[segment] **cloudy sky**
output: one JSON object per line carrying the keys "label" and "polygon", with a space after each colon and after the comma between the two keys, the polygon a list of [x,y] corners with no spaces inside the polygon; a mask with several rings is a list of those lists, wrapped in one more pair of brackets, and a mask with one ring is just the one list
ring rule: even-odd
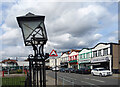
{"label": "cloudy sky", "polygon": [[17,0],[17,1],[9,1],[0,2],[0,60],[3,59],[7,59],[5,58],[11,57],[16,58],[14,57],[22,58],[26,57],[33,52],[31,47],[25,47],[23,41],[21,30],[18,26],[16,19],[16,17],[25,15],[29,12],[33,13],[37,15],[43,15],[46,17],[45,20],[45,24],[48,36],[48,40],[46,45],[45,48],[45,52],[49,52],[53,49],[57,50],[58,52],[67,50],[72,49],[80,49],[88,47],[94,47],[96,44],[101,42],[106,43],[112,42],[117,43],[118,41],[118,2],[113,2],[114,1],[112,0],[108,0],[112,2],[102,2],[80,2],[72,2],[74,1],[68,2],[64,2],[56,1],[52,0],[52,2],[42,2],[39,0],[34,1],[30,0],[26,1],[21,0]]}

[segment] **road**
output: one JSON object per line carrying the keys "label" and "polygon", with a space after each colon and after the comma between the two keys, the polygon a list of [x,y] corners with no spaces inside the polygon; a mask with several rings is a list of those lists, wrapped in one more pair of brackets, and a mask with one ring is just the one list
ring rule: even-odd
{"label": "road", "polygon": [[[118,80],[117,78],[113,78],[112,76],[105,77],[93,76],[90,74],[85,75],[87,74],[81,74],[71,73],[57,72],[58,82],[59,84],[59,80],[62,84],[63,86],[63,84],[66,85],[75,85],[83,87],[85,86],[86,87],[86,86],[99,87],[107,87],[105,86],[110,87],[120,87],[118,85],[120,81],[120,79]],[[47,75],[53,78],[55,78],[55,72],[53,71],[49,71],[51,70],[47,71]],[[64,78],[64,82],[63,80]]]}

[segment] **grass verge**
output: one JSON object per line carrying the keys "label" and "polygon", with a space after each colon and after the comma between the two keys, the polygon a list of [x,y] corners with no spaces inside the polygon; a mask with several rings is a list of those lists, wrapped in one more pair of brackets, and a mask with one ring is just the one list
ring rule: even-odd
{"label": "grass verge", "polygon": [[24,76],[20,76],[22,77],[3,77],[2,80],[2,85],[3,87],[8,86],[24,86],[25,84],[25,78],[27,77]]}

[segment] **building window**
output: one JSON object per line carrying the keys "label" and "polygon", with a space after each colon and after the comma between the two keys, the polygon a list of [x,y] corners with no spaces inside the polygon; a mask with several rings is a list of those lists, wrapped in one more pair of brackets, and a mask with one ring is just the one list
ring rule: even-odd
{"label": "building window", "polygon": [[75,56],[73,56],[73,60],[75,60]]}
{"label": "building window", "polygon": [[71,57],[69,57],[69,61],[71,61]]}
{"label": "building window", "polygon": [[86,56],[86,58],[90,58],[90,53],[87,53]]}
{"label": "building window", "polygon": [[68,61],[68,57],[66,57],[66,61]]}
{"label": "building window", "polygon": [[103,54],[104,56],[108,55],[108,48],[104,49],[103,50]]}
{"label": "building window", "polygon": [[71,58],[70,56],[70,60],[71,62]]}
{"label": "building window", "polygon": [[66,56],[64,61],[66,62]]}
{"label": "building window", "polygon": [[82,59],[82,54],[80,54],[80,59]]}
{"label": "building window", "polygon": [[85,58],[85,54],[82,54],[82,59],[84,59]]}
{"label": "building window", "polygon": [[97,57],[97,51],[93,51],[93,57]]}
{"label": "building window", "polygon": [[77,56],[75,56],[75,60],[77,60]]}
{"label": "building window", "polygon": [[98,56],[101,56],[101,50],[98,50]]}
{"label": "building window", "polygon": [[71,59],[72,60],[75,58],[72,56]]}

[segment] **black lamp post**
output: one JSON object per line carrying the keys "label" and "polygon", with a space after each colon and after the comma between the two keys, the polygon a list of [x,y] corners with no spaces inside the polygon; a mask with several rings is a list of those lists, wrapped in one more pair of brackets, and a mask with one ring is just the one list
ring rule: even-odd
{"label": "black lamp post", "polygon": [[[34,51],[34,55],[30,56],[32,55],[29,55],[29,76],[30,80],[29,81],[29,86],[38,87],[40,84],[40,87],[46,87],[46,79],[45,64],[45,59],[49,57],[49,54],[46,53],[45,56],[43,50],[44,46],[46,43],[48,39],[47,40],[47,35],[44,23],[45,16],[35,15],[31,13],[29,13],[24,16],[17,17],[17,19],[20,29],[21,27],[22,32],[25,45],[26,46],[32,46]],[[33,83],[32,85],[32,81],[33,79]]]}

